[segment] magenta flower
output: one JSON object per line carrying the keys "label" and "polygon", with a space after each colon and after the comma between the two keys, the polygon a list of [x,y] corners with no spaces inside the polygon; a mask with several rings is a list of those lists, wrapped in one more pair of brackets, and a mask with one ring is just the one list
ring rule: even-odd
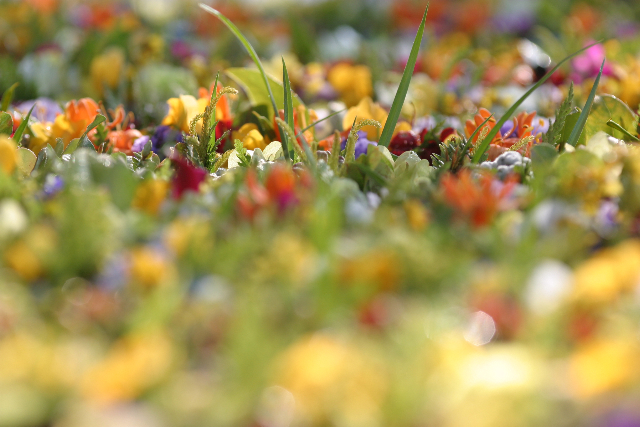
{"label": "magenta flower", "polygon": [[[585,79],[594,77],[598,75],[600,68],[605,57],[605,50],[603,44],[596,44],[588,49],[580,55],[573,59],[572,64],[574,72],[571,75],[572,80],[576,83],[580,83]],[[611,65],[606,62],[603,71],[603,75],[608,76],[613,75],[613,69]],[[587,45],[594,43],[591,40]]]}

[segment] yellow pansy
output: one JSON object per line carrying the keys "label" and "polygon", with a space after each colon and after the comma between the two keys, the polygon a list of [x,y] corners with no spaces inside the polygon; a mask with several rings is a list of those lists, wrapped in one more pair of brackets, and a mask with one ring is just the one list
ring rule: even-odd
{"label": "yellow pansy", "polygon": [[[167,101],[169,105],[169,112],[163,120],[161,124],[167,126],[173,126],[185,132],[189,132],[191,122],[198,114],[202,114],[205,110],[209,103],[209,99],[203,98],[197,99],[193,96],[189,95],[180,95],[179,98],[172,98]],[[196,130],[200,133],[202,126],[202,119],[198,123]]]}
{"label": "yellow pansy", "polygon": [[243,142],[244,148],[251,150],[258,148],[264,150],[270,141],[266,138],[260,133],[256,124],[252,123],[247,123],[241,127],[237,132],[233,132],[233,140],[237,139]]}
{"label": "yellow pansy", "polygon": [[10,175],[15,171],[18,162],[17,147],[16,143],[11,139],[4,135],[0,135],[0,168],[5,174]]}
{"label": "yellow pansy", "polygon": [[[343,120],[343,129],[350,129],[357,116],[357,123],[366,119],[372,119],[380,122],[382,128],[384,128],[388,114],[379,104],[373,102],[370,97],[366,97],[360,101],[358,105],[349,109],[346,114]],[[373,126],[366,126],[361,130],[367,133],[367,139],[374,141],[378,141],[380,130]]]}
{"label": "yellow pansy", "polygon": [[340,95],[342,99],[348,107],[358,104],[363,98],[371,96],[373,92],[371,71],[365,65],[353,65],[346,63],[339,63],[331,68],[328,73],[327,78],[330,83]]}

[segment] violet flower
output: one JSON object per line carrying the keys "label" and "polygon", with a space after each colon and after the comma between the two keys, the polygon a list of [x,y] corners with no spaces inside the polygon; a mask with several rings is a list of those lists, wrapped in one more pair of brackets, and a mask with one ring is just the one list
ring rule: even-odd
{"label": "violet flower", "polygon": [[[371,145],[377,146],[378,144],[377,142],[368,140],[367,137],[367,133],[363,131],[358,131],[358,139],[355,145],[355,158],[356,158],[367,153],[368,146]],[[346,147],[347,138],[343,138],[341,146],[341,150],[344,150]]]}

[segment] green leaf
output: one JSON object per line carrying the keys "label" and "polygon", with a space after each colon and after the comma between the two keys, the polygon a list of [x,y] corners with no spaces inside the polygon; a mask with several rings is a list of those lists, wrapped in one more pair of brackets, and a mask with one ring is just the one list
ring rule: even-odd
{"label": "green leaf", "polygon": [[22,176],[28,176],[34,168],[36,161],[37,157],[31,150],[21,147],[17,149],[18,157],[18,167],[19,171],[24,175]]}
{"label": "green leaf", "polygon": [[91,148],[95,150],[94,146],[87,136],[89,132],[98,126],[102,123],[106,121],[105,117],[101,115],[97,115],[91,124],[87,128],[83,134],[80,138],[79,147],[87,148]]}
{"label": "green leaf", "polygon": [[76,139],[71,140],[63,152],[63,154],[71,154],[74,152],[75,152],[79,145],[80,139],[78,138],[74,138]]}
{"label": "green leaf", "polygon": [[[295,129],[294,120],[292,96],[293,92],[292,93],[289,77],[284,58],[282,58],[283,69],[284,99],[284,120],[291,129]],[[288,153],[288,157],[293,159],[293,148],[290,144],[295,144],[297,140],[289,141],[288,134],[283,135],[284,148]]]}
{"label": "green leaf", "polygon": [[546,163],[551,161],[557,157],[558,153],[557,149],[553,145],[546,143],[541,143],[533,146],[531,150],[531,158],[534,163]]}
{"label": "green leaf", "polygon": [[618,139],[634,140],[637,133],[638,117],[626,104],[614,96],[610,95],[600,95],[595,97],[590,113],[584,128],[584,133],[587,140],[589,139],[599,131],[603,131],[613,136]]}
{"label": "green leaf", "polygon": [[[246,92],[252,106],[266,105],[268,113],[268,119],[272,120],[276,111],[269,101],[270,95],[262,81],[262,77],[259,71],[251,68],[229,68],[224,73],[229,77]],[[284,85],[271,76],[267,76],[270,85],[270,89],[275,93],[275,109],[284,109]],[[303,104],[300,98],[293,92],[292,101],[294,108]]]}
{"label": "green leaf", "polygon": [[567,143],[573,146],[576,146],[586,124],[595,96],[603,70],[605,62],[605,60],[603,60],[600,70],[595,80],[594,84],[590,93],[587,99],[585,106],[580,115],[577,122],[570,135]]}
{"label": "green leaf", "polygon": [[482,158],[489,147],[490,143],[500,130],[501,128],[511,117],[519,107],[528,97],[551,77],[564,63],[588,49],[600,43],[600,40],[579,50],[566,57],[561,61],[534,85],[520,98],[512,105],[480,144],[476,150],[473,157],[473,162],[478,163]]}
{"label": "green leaf", "polygon": [[16,82],[5,91],[0,102],[0,110],[3,111],[7,111],[7,110],[13,99],[15,90],[19,85],[20,84]]}
{"label": "green leaf", "polygon": [[402,109],[415,67],[420,47],[422,41],[429,5],[428,3],[415,39],[399,86],[393,102],[384,128],[381,136],[377,145],[388,147],[390,142]]}
{"label": "green leaf", "polygon": [[0,112],[0,134],[9,135],[13,134],[13,120],[11,115],[5,112]]}
{"label": "green leaf", "polygon": [[33,110],[35,108],[35,104],[34,104],[28,113],[26,117],[24,117],[20,125],[14,134],[13,139],[19,145],[21,145],[21,140],[25,130],[26,130],[29,121]]}

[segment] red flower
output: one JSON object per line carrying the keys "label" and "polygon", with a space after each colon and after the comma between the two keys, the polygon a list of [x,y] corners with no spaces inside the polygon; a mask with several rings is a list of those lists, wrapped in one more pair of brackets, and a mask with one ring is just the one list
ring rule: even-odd
{"label": "red flower", "polygon": [[171,159],[175,169],[175,175],[173,179],[173,195],[175,199],[180,199],[186,191],[193,191],[197,192],[201,183],[205,180],[207,173],[205,170],[194,166],[185,159],[177,156]]}

